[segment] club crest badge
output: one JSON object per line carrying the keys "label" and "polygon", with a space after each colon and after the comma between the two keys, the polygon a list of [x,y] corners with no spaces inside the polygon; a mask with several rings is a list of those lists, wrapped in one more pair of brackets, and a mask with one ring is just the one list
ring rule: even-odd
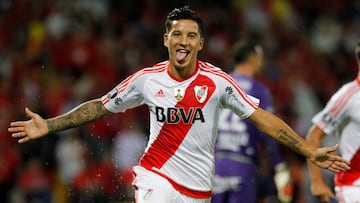
{"label": "club crest badge", "polygon": [[183,99],[185,92],[184,88],[174,88],[174,95],[177,101],[179,101]]}
{"label": "club crest badge", "polygon": [[208,86],[196,86],[194,87],[195,95],[195,96],[198,102],[202,103],[206,100],[208,92]]}

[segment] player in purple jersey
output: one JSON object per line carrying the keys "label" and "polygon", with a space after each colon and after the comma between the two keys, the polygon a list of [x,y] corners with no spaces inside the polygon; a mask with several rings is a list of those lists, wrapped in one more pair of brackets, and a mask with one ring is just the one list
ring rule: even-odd
{"label": "player in purple jersey", "polygon": [[99,98],[82,103],[68,112],[58,116],[46,119],[26,108],[25,113],[31,120],[11,122],[8,130],[19,143],[24,143],[44,136],[50,133],[75,127],[96,121],[112,113],[122,112],[143,105],[148,105],[150,113],[150,133],[148,145],[138,165],[134,167],[134,184],[137,203],[206,203],[210,202],[213,178],[214,156],[214,145],[216,139],[220,107],[230,108],[239,116],[249,120],[264,133],[309,159],[318,166],[335,172],[349,170],[348,162],[333,153],[338,149],[337,145],[329,147],[315,148],[298,135],[285,122],[275,115],[258,107],[258,99],[246,94],[238,84],[227,74],[219,68],[198,59],[198,53],[204,47],[204,29],[202,19],[193,11],[186,6],[181,8],[177,8],[170,12],[166,20],[166,32],[163,37],[164,46],[168,49],[169,59],[151,67],[143,68],[123,81],[107,94]]}
{"label": "player in purple jersey", "polygon": [[[251,203],[255,203],[259,195],[257,188],[258,186],[257,174],[259,166],[260,153],[259,146],[263,149],[268,156],[275,171],[275,181],[279,199],[283,202],[291,202],[291,194],[285,194],[285,187],[291,187],[291,178],[290,173],[280,153],[279,147],[277,142],[259,131],[254,125],[247,121],[239,118],[231,111],[225,109],[220,113],[219,126],[219,133],[215,148],[215,173],[213,203],[237,203],[242,202]],[[269,89],[261,83],[254,79],[254,78],[262,69],[264,59],[262,47],[253,40],[244,40],[237,43],[234,47],[234,70],[230,75],[234,78],[247,93],[261,100],[260,107],[271,112],[273,111],[271,95]],[[266,193],[265,187],[261,193]],[[268,184],[266,188],[272,187]]]}

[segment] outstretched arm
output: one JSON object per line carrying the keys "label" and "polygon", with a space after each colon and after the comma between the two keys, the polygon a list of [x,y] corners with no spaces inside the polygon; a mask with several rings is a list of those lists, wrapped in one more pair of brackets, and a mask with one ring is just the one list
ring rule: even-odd
{"label": "outstretched arm", "polygon": [[40,138],[52,132],[59,131],[71,128],[78,126],[98,120],[102,118],[110,112],[102,104],[100,99],[95,99],[83,103],[66,113],[53,118],[45,119],[33,112],[27,108],[25,110],[26,115],[31,118],[30,120],[24,121],[16,121],[11,123],[8,131],[12,133],[12,137],[17,138],[21,138],[17,141],[20,143],[24,143],[32,139]]}
{"label": "outstretched arm", "polygon": [[312,145],[300,136],[295,133],[286,123],[276,116],[260,108],[258,108],[248,119],[260,130],[264,133],[270,136],[279,142],[285,145],[291,149],[304,156],[316,165],[334,172],[344,171],[350,169],[349,162],[338,156],[331,153],[338,149],[338,145],[330,147],[317,148]]}
{"label": "outstretched arm", "polygon": [[[310,161],[308,161],[308,167],[310,175],[311,187],[311,191],[312,195],[313,195],[320,198],[321,202],[329,202],[331,198],[335,198],[335,196],[333,192],[324,180],[323,175],[320,168],[315,165]],[[306,138],[313,146],[318,147],[320,146],[321,140],[322,138],[325,134],[320,128],[315,125],[313,125],[310,129],[308,133]]]}

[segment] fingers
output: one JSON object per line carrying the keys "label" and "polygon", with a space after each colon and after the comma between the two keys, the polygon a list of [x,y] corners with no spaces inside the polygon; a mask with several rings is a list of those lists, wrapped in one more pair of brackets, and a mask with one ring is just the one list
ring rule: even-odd
{"label": "fingers", "polygon": [[23,127],[10,127],[9,129],[8,127],[8,132],[13,133],[24,131],[25,131],[25,128]]}
{"label": "fingers", "polygon": [[348,162],[342,159],[337,160],[336,158],[328,168],[330,170],[336,173],[339,172],[343,171],[347,171],[347,170],[351,169]]}
{"label": "fingers", "polygon": [[333,194],[331,191],[329,191],[325,194],[320,196],[319,199],[320,197],[320,202],[325,203],[327,203],[331,200],[329,199],[335,198],[334,192]]}
{"label": "fingers", "polygon": [[[12,133],[11,136],[14,138],[22,138],[27,136],[26,131],[25,133],[25,128],[23,127],[12,127],[8,128],[8,131]],[[20,142],[20,141],[21,140],[17,141]]]}
{"label": "fingers", "polygon": [[12,137],[15,138],[24,137],[28,135],[23,131],[20,132],[12,133]]}
{"label": "fingers", "polygon": [[10,124],[11,128],[8,129],[12,129],[16,127],[24,127],[25,126],[25,122],[23,121],[18,121],[14,122],[11,122]]}
{"label": "fingers", "polygon": [[25,131],[25,126],[24,122],[18,121],[20,122],[14,122],[10,123],[10,127],[8,128],[8,132],[13,133],[24,131]]}
{"label": "fingers", "polygon": [[13,127],[8,129],[8,131],[12,133],[11,136],[14,138],[22,138],[18,140],[18,143],[22,143],[26,142],[30,140],[30,137],[28,137],[25,131],[25,128],[23,127]]}
{"label": "fingers", "polygon": [[322,197],[320,198],[319,198],[321,203],[328,203],[329,202],[329,198],[327,197]]}
{"label": "fingers", "polygon": [[327,169],[335,173],[340,172],[340,171],[337,167],[331,166]]}
{"label": "fingers", "polygon": [[336,157],[333,159],[335,160],[334,163],[338,168],[338,169],[343,171],[351,169],[350,164],[350,162],[346,160],[339,156],[335,155],[332,156]]}
{"label": "fingers", "polygon": [[24,130],[22,130],[16,131],[16,130],[12,133],[12,137],[15,138],[22,138],[18,140],[18,143],[23,143],[29,141],[31,139]]}
{"label": "fingers", "polygon": [[20,143],[24,143],[30,140],[32,138],[26,137],[20,139],[19,138],[18,143],[22,144]]}
{"label": "fingers", "polygon": [[350,161],[346,160],[339,156],[335,155],[335,160],[342,163],[346,164],[348,167],[350,165]]}
{"label": "fingers", "polygon": [[23,143],[28,141],[31,140],[34,135],[29,135],[29,129],[31,132],[31,124],[32,120],[38,116],[36,113],[32,112],[29,108],[25,108],[25,112],[27,116],[31,118],[31,120],[27,121],[18,121],[12,122],[10,123],[10,127],[8,128],[8,132],[10,132],[12,137],[15,138],[20,138],[18,141],[18,143]]}
{"label": "fingers", "polygon": [[328,203],[330,199],[327,197],[322,197],[321,199],[320,197],[320,202],[323,203]]}
{"label": "fingers", "polygon": [[350,167],[343,163],[333,163],[331,167],[332,171],[337,172],[346,171],[350,169]]}

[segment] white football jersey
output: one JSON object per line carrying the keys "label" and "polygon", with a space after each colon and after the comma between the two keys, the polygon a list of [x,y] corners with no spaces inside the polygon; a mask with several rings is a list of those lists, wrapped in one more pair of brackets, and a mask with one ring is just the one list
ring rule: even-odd
{"label": "white football jersey", "polygon": [[111,112],[123,112],[127,110],[144,104],[148,106],[150,111],[150,133],[148,145],[140,161],[139,165],[160,175],[165,178],[179,191],[187,195],[198,198],[207,198],[211,196],[212,181],[214,169],[214,145],[216,138],[219,113],[221,108],[230,108],[242,118],[250,116],[258,106],[259,100],[246,94],[231,77],[220,69],[208,63],[200,61],[197,62],[197,69],[192,75],[185,79],[180,79],[172,77],[169,71],[169,62],[165,61],[148,68],[140,70],[127,78],[106,95],[102,97],[103,104]]}
{"label": "white football jersey", "polygon": [[360,185],[360,112],[360,80],[358,79],[343,85],[331,98],[323,110],[313,117],[312,121],[328,135],[336,136],[339,141],[341,156],[345,159],[350,161],[351,170],[337,173],[335,179],[335,185]]}

